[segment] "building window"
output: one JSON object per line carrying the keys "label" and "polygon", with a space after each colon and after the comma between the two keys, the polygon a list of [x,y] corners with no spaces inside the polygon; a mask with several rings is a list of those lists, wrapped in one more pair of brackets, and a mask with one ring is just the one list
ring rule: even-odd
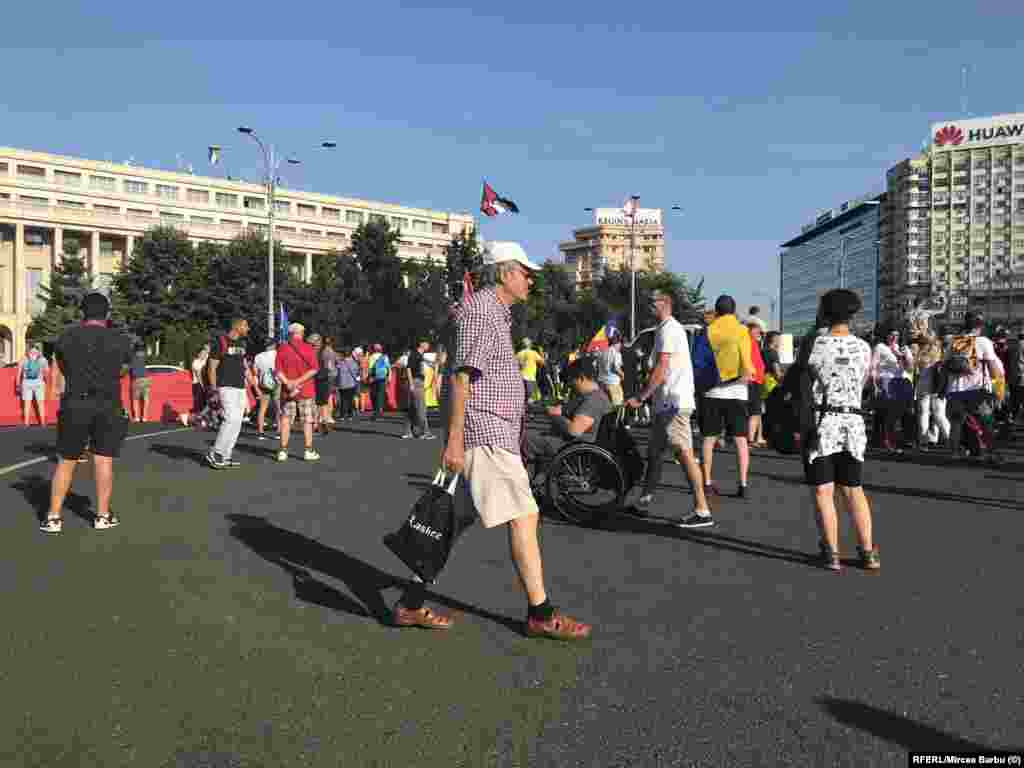
{"label": "building window", "polygon": [[82,177],[80,173],[76,173],[63,171],[54,171],[54,183],[65,186],[81,186],[82,182]]}
{"label": "building window", "polygon": [[165,211],[161,211],[159,215],[160,221],[175,223],[184,222],[185,218],[183,214]]}
{"label": "building window", "polygon": [[94,211],[101,212],[105,214],[120,215],[120,208],[117,206],[104,205],[98,204],[94,204],[93,209]]}
{"label": "building window", "polygon": [[34,207],[45,207],[49,205],[49,201],[48,198],[22,195],[18,197],[21,202]]}
{"label": "building window", "polygon": [[391,228],[399,232],[407,228],[407,220],[403,218],[397,217],[391,217]]}
{"label": "building window", "polygon": [[432,222],[431,230],[433,234],[448,234],[449,230],[448,225],[444,223]]}
{"label": "building window", "polygon": [[17,167],[17,175],[19,176],[43,180],[46,176],[45,168],[36,166],[25,165],[19,164]]}
{"label": "building window", "polygon": [[214,220],[212,217],[196,216],[191,216],[189,221],[193,224],[200,225],[214,225]]}
{"label": "building window", "polygon": [[124,192],[130,194],[147,194],[148,190],[148,184],[140,181],[124,180]]}
{"label": "building window", "polygon": [[297,231],[295,227],[287,226],[275,226],[275,232],[278,233],[282,232],[291,234]]}
{"label": "building window", "polygon": [[253,231],[257,232],[265,236],[268,230],[268,226],[264,224],[253,222],[249,224],[249,229]]}
{"label": "building window", "polygon": [[274,200],[274,206],[275,214],[281,214],[286,216],[290,216],[291,210],[291,205],[290,201],[282,200]]}
{"label": "building window", "polygon": [[346,211],[346,215],[345,219],[346,223],[351,224],[358,225],[363,223],[363,212],[354,211],[348,210],[350,211]]}
{"label": "building window", "polygon": [[0,162],[0,174],[2,174],[6,175],[8,172],[9,168],[8,163],[4,162]]}
{"label": "building window", "polygon": [[428,230],[428,222],[420,220],[413,220],[412,224],[412,228],[413,232],[422,233],[426,233]]}
{"label": "building window", "polygon": [[68,208],[72,208],[81,209],[85,208],[85,203],[76,201],[66,200],[60,200],[60,198],[57,202],[57,207]]}
{"label": "building window", "polygon": [[156,196],[165,199],[177,200],[178,196],[178,187],[169,185],[157,184],[155,188]]}
{"label": "building window", "polygon": [[297,204],[298,216],[312,218],[316,216],[316,206],[305,204]]}
{"label": "building window", "polygon": [[322,207],[321,211],[323,218],[331,220],[340,221],[340,210],[338,209],[326,207]]}
{"label": "building window", "polygon": [[237,208],[238,204],[238,199],[237,195],[226,193],[216,193],[215,197],[216,205],[222,208]]}
{"label": "building window", "polygon": [[205,190],[191,189],[187,189],[187,200],[189,203],[207,205],[209,204],[209,192]]}
{"label": "building window", "polygon": [[96,190],[110,192],[116,192],[117,188],[115,177],[97,176],[90,176],[90,187]]}
{"label": "building window", "polygon": [[148,218],[153,216],[153,212],[149,210],[139,209],[130,209],[130,207],[127,211],[127,215],[134,217],[143,217]]}
{"label": "building window", "polygon": [[382,224],[387,224],[387,217],[381,214],[375,214],[371,213],[369,216],[369,221],[372,222]]}
{"label": "building window", "polygon": [[45,310],[45,302],[39,294],[39,290],[42,284],[43,278],[43,270],[39,268],[26,268],[26,296],[28,300],[28,305],[30,313],[33,317],[41,313]]}
{"label": "building window", "polygon": [[221,219],[221,225],[229,228],[236,229],[241,229],[241,221],[236,220]]}
{"label": "building window", "polygon": [[347,239],[346,233],[329,231],[327,234],[328,238],[336,240],[343,240]]}
{"label": "building window", "polygon": [[265,206],[265,201],[263,197],[245,196],[243,203],[243,207],[252,210],[263,210]]}
{"label": "building window", "polygon": [[302,232],[305,235],[313,237],[322,237],[323,235],[321,231],[317,230],[307,229],[303,229]]}

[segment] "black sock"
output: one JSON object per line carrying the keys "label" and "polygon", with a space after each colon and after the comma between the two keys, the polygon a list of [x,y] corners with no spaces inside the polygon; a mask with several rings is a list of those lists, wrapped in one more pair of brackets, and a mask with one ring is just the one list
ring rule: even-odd
{"label": "black sock", "polygon": [[410,610],[417,610],[423,607],[425,601],[426,591],[426,585],[421,582],[412,582],[401,597],[399,602],[404,607]]}
{"label": "black sock", "polygon": [[535,619],[541,621],[547,621],[551,619],[554,613],[554,608],[548,598],[544,602],[536,606],[528,605],[528,618]]}

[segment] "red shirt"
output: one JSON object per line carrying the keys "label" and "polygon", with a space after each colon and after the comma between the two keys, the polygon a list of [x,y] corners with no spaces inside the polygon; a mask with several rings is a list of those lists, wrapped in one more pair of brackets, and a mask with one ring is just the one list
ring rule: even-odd
{"label": "red shirt", "polygon": [[[318,369],[316,354],[311,346],[305,342],[293,337],[287,343],[278,345],[275,364],[275,372],[279,373],[290,380],[296,380],[304,374]],[[295,399],[299,400],[312,399],[315,395],[315,389],[314,380],[310,378],[302,384]],[[290,399],[290,394],[288,389],[284,387],[283,394],[284,399]]]}

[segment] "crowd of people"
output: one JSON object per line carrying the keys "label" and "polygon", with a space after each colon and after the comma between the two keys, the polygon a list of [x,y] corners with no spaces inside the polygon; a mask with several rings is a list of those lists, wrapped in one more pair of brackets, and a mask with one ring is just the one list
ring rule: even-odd
{"label": "crowd of people", "polygon": [[[861,567],[877,572],[881,560],[873,537],[871,508],[861,484],[872,412],[879,446],[896,451],[894,431],[900,423],[928,445],[942,437],[958,456],[965,427],[981,430],[971,450],[986,450],[985,412],[1000,408],[1007,419],[1017,417],[1024,397],[1022,347],[985,337],[983,317],[970,315],[964,328],[942,340],[929,334],[903,346],[896,331],[871,344],[851,331],[862,302],[855,292],[837,288],[820,298],[818,331],[802,341],[794,364],[781,365],[778,334],[767,330],[755,307],[741,320],[733,297],[721,295],[700,326],[684,327],[675,317],[679,301],[670,291],[654,291],[651,308],[658,322],[646,345],[612,335],[597,353],[576,349],[557,363],[525,338],[516,352],[511,333],[511,306],[526,299],[537,267],[516,243],[488,243],[476,292],[453,307],[436,353],[425,338],[393,362],[379,343],[347,349],[292,322],[284,342],[270,342],[251,355],[248,321],[238,317],[192,361],[194,407],[182,423],[217,431],[205,461],[216,470],[240,466],[232,455],[247,413],[260,439],[278,438],[277,461],[287,462],[293,426],[301,425],[304,461],[320,460],[313,436],[355,416],[364,397],[369,399],[371,419],[378,419],[388,403],[388,381],[397,373],[408,392],[408,427],[403,439],[435,439],[426,416],[428,395],[440,402],[443,469],[460,477],[460,496],[486,528],[507,527],[511,553],[525,597],[527,634],[573,640],[589,636],[592,627],[557,610],[548,597],[537,533],[539,508],[528,466],[540,469],[570,441],[596,442],[603,420],[618,409],[627,426],[650,424],[646,470],[630,512],[646,518],[659,491],[666,450],[681,464],[693,491],[693,508],[675,515],[682,528],[710,528],[721,491],[714,479],[715,450],[731,439],[739,472],[735,499],[748,500],[751,448],[763,449],[787,432],[799,449],[814,502],[823,568],[840,571],[837,494],[853,519]],[[131,417],[144,420],[148,401],[143,352],[109,325],[109,301],[100,293],[85,296],[83,325],[67,330],[56,345],[55,363],[65,382],[58,422],[58,466],[53,479],[50,510],[41,527],[50,534],[62,531],[61,509],[76,466],[90,450],[96,464],[98,531],[120,524],[110,509],[113,458],[119,454],[127,423],[120,400],[120,376],[132,369]],[[426,586],[413,580],[392,611],[395,625],[448,629],[453,619],[425,606]],[[19,368],[19,387],[31,395],[47,370],[36,349]],[[549,428],[540,432],[526,430],[526,414],[539,397]],[[919,403],[916,416],[907,421],[908,402]],[[794,420],[773,405],[785,401]]]}

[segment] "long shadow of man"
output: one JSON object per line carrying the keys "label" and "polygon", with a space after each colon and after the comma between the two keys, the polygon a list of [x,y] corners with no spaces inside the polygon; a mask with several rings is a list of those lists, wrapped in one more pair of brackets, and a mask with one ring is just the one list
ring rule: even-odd
{"label": "long shadow of man", "polygon": [[[384,624],[392,625],[392,612],[383,595],[384,590],[395,588],[404,589],[410,585],[409,580],[396,577],[339,550],[322,544],[301,534],[278,527],[261,517],[234,513],[226,516],[231,523],[230,534],[265,559],[279,566],[292,576],[296,595],[300,599],[363,617],[370,616]],[[454,611],[470,614],[493,621],[517,632],[523,631],[522,622],[492,613],[478,607],[429,592],[429,598]],[[352,600],[328,585],[314,578],[309,570],[319,572],[344,583],[356,599]]]}

